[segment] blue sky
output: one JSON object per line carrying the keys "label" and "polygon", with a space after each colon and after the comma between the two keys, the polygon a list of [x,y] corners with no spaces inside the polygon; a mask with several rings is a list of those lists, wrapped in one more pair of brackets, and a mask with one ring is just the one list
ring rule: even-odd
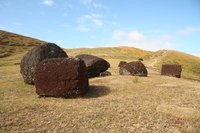
{"label": "blue sky", "polygon": [[200,56],[200,0],[0,0],[0,29],[17,33],[29,36],[50,42],[53,42],[64,48],[96,47],[128,46],[140,48],[147,50],[174,49]]}

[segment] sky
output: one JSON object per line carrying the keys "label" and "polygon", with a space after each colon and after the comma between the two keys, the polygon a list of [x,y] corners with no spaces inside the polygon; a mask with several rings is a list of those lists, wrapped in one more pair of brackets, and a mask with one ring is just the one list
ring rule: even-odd
{"label": "sky", "polygon": [[172,49],[181,51],[195,55],[200,56],[200,0],[0,0],[0,29],[40,39],[46,41],[55,43],[64,48],[103,47],[128,46],[154,51],[164,49]]}

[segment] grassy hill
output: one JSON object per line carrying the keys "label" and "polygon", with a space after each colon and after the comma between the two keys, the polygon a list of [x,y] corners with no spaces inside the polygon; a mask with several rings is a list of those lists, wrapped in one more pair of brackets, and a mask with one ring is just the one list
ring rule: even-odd
{"label": "grassy hill", "polygon": [[125,60],[129,59],[130,60],[134,60],[140,58],[149,59],[150,56],[153,55],[153,52],[143,50],[135,48],[127,47],[123,46],[125,47],[108,47],[92,48],[87,48],[71,49],[67,49],[66,52],[70,54],[72,56],[79,54],[91,54],[99,56],[103,58],[108,58]]}
{"label": "grassy hill", "polygon": [[[74,56],[80,54],[92,54],[106,59],[113,63],[115,69],[121,59],[122,60],[129,61],[137,60],[139,58],[143,58],[144,60],[145,65],[150,69],[150,71],[153,69],[158,71],[159,73],[162,64],[178,64],[182,65],[183,70],[182,73],[182,77],[185,78],[191,79],[200,80],[200,58],[198,57],[181,52],[170,50],[162,50],[154,52],[150,51],[143,50],[131,47],[127,47],[123,46],[125,47],[112,47],[90,48],[69,49],[65,49],[65,50],[69,56]],[[45,42],[40,40],[13,33],[8,32],[0,30],[0,66],[3,65],[19,64],[22,56],[29,50],[33,47],[37,45],[41,45]],[[7,58],[2,58],[5,57]]]}
{"label": "grassy hill", "polygon": [[92,54],[106,59],[112,62],[113,62],[115,69],[119,62],[120,61],[133,61],[142,58],[144,59],[144,63],[150,70],[151,71],[153,69],[159,72],[161,68],[162,64],[178,64],[182,65],[182,77],[184,78],[191,79],[200,80],[200,58],[189,54],[177,51],[171,50],[162,50],[154,52],[150,51],[147,51],[135,48],[129,47],[104,47],[100,48],[86,48],[72,49],[68,49],[64,50],[71,56],[74,56],[78,54]]}
{"label": "grassy hill", "polygon": [[39,45],[41,45],[45,42],[37,39],[32,38],[17,34],[13,33],[0,30],[0,58],[10,56],[10,55],[14,55],[18,53],[23,52],[30,48],[31,47]]}
{"label": "grassy hill", "polygon": [[182,74],[183,78],[195,79],[200,80],[200,58],[192,55],[177,51],[169,50],[171,51],[166,51],[166,55],[164,56],[163,57],[159,63],[158,66],[162,64],[178,64],[182,65]]}
{"label": "grassy hill", "polygon": [[[9,55],[0,57],[0,132],[62,132],[73,132],[77,133],[81,132],[85,133],[92,132],[110,132],[119,133],[134,132],[138,133],[143,132],[157,132],[170,133],[175,132],[198,133],[200,130],[200,81],[188,80],[187,78],[200,80],[199,65],[200,67],[200,58],[182,52],[163,50],[155,52],[146,51],[134,48],[128,47],[96,48],[64,49],[70,57],[79,54],[93,54],[104,58],[110,62],[111,66],[110,70],[113,76],[105,77],[93,78],[89,80],[90,87],[88,93],[82,98],[73,99],[51,98],[39,98],[35,92],[35,86],[24,84],[20,72],[19,64],[21,59],[25,53],[36,45],[41,45],[43,41],[33,39],[19,35],[1,31],[0,42],[8,36],[14,35],[16,39],[9,39],[0,45],[0,51],[7,51]],[[148,77],[121,76],[118,72],[118,64],[120,60],[131,61],[136,60],[143,57],[143,63],[147,66],[149,73]],[[182,65],[183,69],[183,78],[180,79],[160,75],[160,66],[164,63],[177,63]],[[18,44],[14,42],[18,39]]]}

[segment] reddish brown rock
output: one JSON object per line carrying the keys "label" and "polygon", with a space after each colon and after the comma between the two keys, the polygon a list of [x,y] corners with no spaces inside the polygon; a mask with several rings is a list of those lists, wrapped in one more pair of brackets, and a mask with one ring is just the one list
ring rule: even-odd
{"label": "reddish brown rock", "polygon": [[119,65],[117,66],[120,67],[121,67],[127,64],[128,63],[124,61],[120,61]]}
{"label": "reddish brown rock", "polygon": [[181,78],[181,72],[182,70],[181,65],[173,64],[165,64],[163,65],[162,66],[161,71],[161,75],[172,76],[172,77]]}
{"label": "reddish brown rock", "polygon": [[20,64],[20,71],[24,80],[25,83],[30,84],[34,84],[34,78],[33,74],[35,70],[36,65],[41,61],[45,59],[51,58],[64,57],[68,57],[66,53],[58,46],[56,44],[50,43],[46,43],[46,44],[38,46],[37,46],[31,50],[26,54],[23,57]]}
{"label": "reddish brown rock", "polygon": [[96,56],[92,55],[83,54],[81,55],[77,55],[76,57],[81,59],[85,62],[88,73],[88,77],[90,78],[94,77],[98,77],[102,71],[103,72],[106,71],[110,66],[110,64],[105,60]]}
{"label": "reddish brown rock", "polygon": [[146,68],[142,62],[140,61],[135,61],[128,63],[124,62],[120,62],[119,67],[120,67],[119,70],[120,75],[127,75],[142,76],[147,76],[148,74],[148,72]]}
{"label": "reddish brown rock", "polygon": [[86,67],[84,61],[78,58],[55,58],[51,59],[47,59],[40,62],[37,66],[35,72],[35,82],[36,92],[39,96],[54,97],[59,97],[70,98],[82,96],[88,91],[89,85],[88,80]]}

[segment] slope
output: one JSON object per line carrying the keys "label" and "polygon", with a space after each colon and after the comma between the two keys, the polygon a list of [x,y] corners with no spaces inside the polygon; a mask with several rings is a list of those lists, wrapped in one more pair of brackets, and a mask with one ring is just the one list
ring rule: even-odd
{"label": "slope", "polygon": [[[178,59],[181,60],[179,63],[192,65],[188,69],[190,73],[194,72],[191,69],[194,63],[188,63],[188,60],[191,60],[198,64],[199,58],[175,51],[165,51],[150,52],[128,47],[110,48],[82,49],[66,49],[68,55],[72,56],[83,53],[94,54],[105,58],[110,62],[111,66],[109,70],[114,75],[107,77],[94,78],[89,80],[90,87],[88,92],[85,97],[74,99],[50,98],[39,98],[35,92],[35,87],[24,83],[20,74],[19,62],[22,57],[29,49],[29,46],[28,49],[22,49],[20,53],[15,51],[9,56],[0,58],[1,65],[0,66],[0,132],[84,132],[133,132],[137,133],[144,132],[165,132],[163,133],[179,132],[198,133],[200,130],[200,82],[191,80],[174,78],[165,76],[161,76],[158,72],[149,73],[148,77],[121,76],[118,72],[118,64],[120,60],[124,60],[129,61],[136,60],[140,57],[145,59],[144,64],[148,66],[151,63],[149,70],[153,70],[151,65],[159,69],[160,64],[165,63],[164,61],[169,61]],[[20,49],[24,46],[15,46]],[[176,53],[178,55],[171,56]],[[174,63],[178,62],[170,62]]]}
{"label": "slope", "polygon": [[0,30],[0,58],[9,56],[12,55],[16,55],[14,54],[19,53],[25,51],[31,47],[38,46],[36,45],[41,45],[45,42],[43,41],[29,37],[28,37],[21,35],[5,31]]}
{"label": "slope", "polygon": [[159,51],[154,55],[162,53],[160,54],[162,55],[156,65],[158,67],[156,68],[161,68],[161,65],[164,64],[180,64],[182,67],[182,77],[184,78],[191,79],[200,80],[200,58],[192,55],[177,51],[171,50],[167,50],[169,51]]}

